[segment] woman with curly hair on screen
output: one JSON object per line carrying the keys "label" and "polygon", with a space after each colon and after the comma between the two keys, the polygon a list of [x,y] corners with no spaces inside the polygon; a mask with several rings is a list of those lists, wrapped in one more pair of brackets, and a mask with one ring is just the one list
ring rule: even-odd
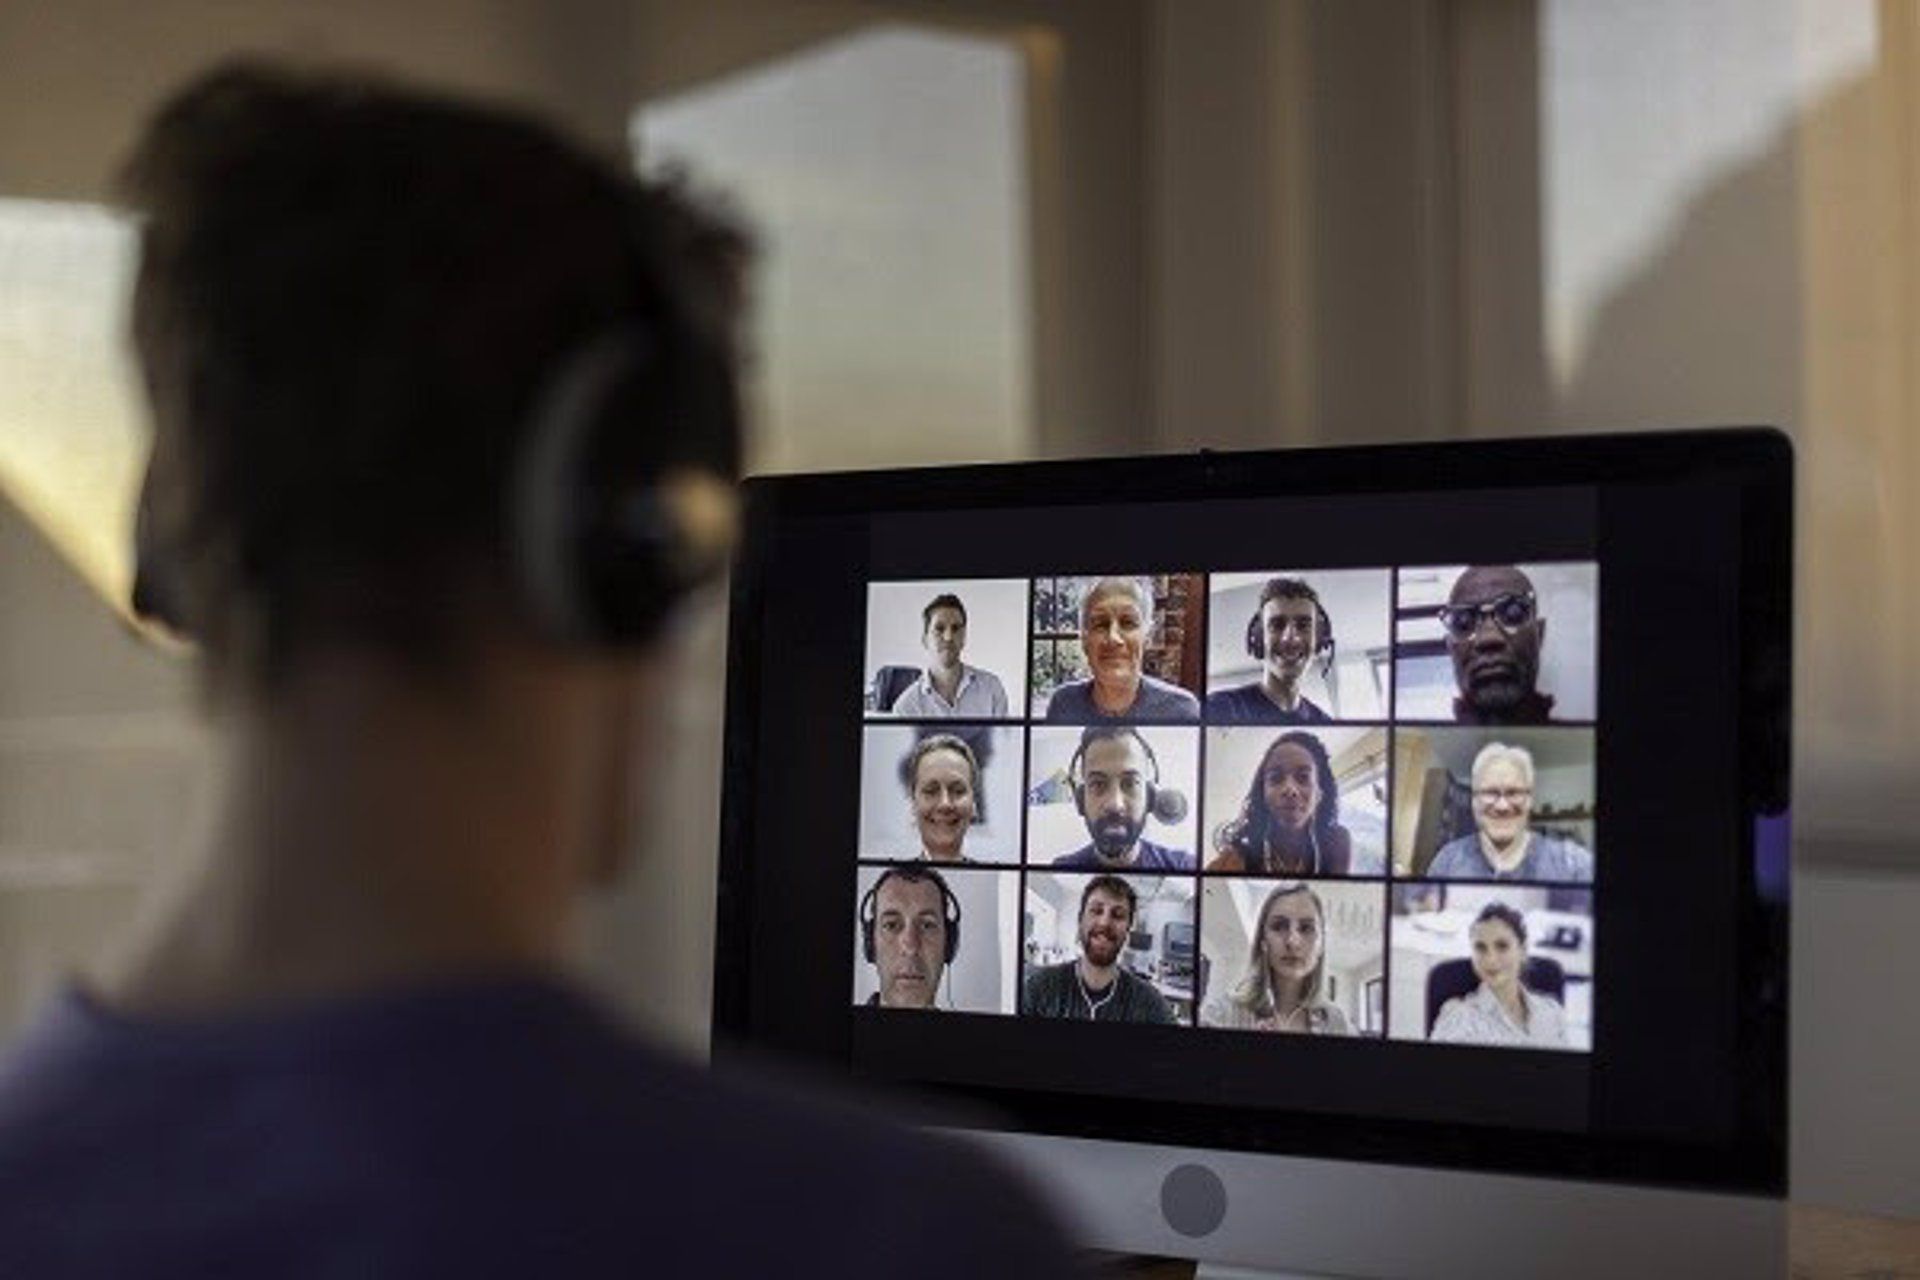
{"label": "woman with curly hair on screen", "polygon": [[1251,780],[1237,816],[1215,834],[1216,855],[1204,868],[1209,872],[1234,871],[1288,875],[1345,875],[1354,873],[1352,840],[1349,831],[1338,822],[1338,791],[1328,752],[1317,736],[1301,729],[1280,734],[1266,750]]}

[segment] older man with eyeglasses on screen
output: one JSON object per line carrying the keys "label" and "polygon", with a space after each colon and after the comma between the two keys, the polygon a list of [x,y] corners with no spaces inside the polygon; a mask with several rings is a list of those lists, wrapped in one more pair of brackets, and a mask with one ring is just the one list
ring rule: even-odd
{"label": "older man with eyeglasses on screen", "polygon": [[1472,802],[1476,830],[1440,846],[1425,873],[1434,878],[1591,883],[1593,876],[1593,854],[1575,840],[1531,828],[1536,773],[1532,756],[1525,748],[1494,742],[1480,749],[1471,770]]}

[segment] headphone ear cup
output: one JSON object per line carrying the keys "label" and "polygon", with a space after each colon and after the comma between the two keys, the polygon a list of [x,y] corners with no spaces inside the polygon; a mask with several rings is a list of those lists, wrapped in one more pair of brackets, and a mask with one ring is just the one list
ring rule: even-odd
{"label": "headphone ear cup", "polygon": [[960,918],[958,912],[958,905],[956,901],[954,915],[948,920],[944,953],[945,964],[951,964],[954,960],[959,947]]}
{"label": "headphone ear cup", "polygon": [[731,477],[738,473],[738,414],[727,356],[678,322],[663,318],[652,332],[637,326],[606,331],[569,353],[535,401],[512,482],[508,528],[520,593],[534,623],[556,639],[617,647],[643,647],[660,633],[682,597],[725,566],[735,523]]}
{"label": "headphone ear cup", "polygon": [[1248,655],[1263,662],[1266,656],[1264,640],[1261,634],[1261,616],[1257,611],[1247,624],[1245,636],[1245,645]]}
{"label": "headphone ear cup", "polygon": [[864,894],[858,909],[858,914],[863,956],[868,964],[876,963],[875,918],[877,906],[877,894],[880,882],[876,880],[875,884]]}

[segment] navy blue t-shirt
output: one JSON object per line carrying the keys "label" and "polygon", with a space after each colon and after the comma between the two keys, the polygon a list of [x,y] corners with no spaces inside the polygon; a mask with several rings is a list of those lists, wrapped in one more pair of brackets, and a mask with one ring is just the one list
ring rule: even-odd
{"label": "navy blue t-shirt", "polygon": [[1011,1178],[973,1150],[880,1122],[845,1104],[804,1099],[678,1062],[646,1046],[581,997],[556,983],[531,980],[452,987],[221,1021],[158,1023],[121,1018],[72,991],[52,1003],[0,1067],[0,1276],[241,1277],[772,1275],[895,1272],[924,1277],[1059,1275],[1071,1262],[1056,1227]]}

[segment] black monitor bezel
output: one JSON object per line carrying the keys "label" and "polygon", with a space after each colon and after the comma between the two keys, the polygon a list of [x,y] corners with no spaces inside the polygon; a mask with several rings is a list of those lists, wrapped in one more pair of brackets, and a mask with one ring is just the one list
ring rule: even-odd
{"label": "black monitor bezel", "polygon": [[753,736],[762,693],[750,646],[764,616],[766,554],[784,519],[950,508],[1061,507],[1117,503],[1704,481],[1731,486],[1740,496],[1738,799],[1743,848],[1737,930],[1739,1059],[1749,1067],[1737,1085],[1740,1124],[1727,1141],[1691,1143],[1618,1136],[1548,1135],[1483,1127],[1286,1114],[1285,1125],[1249,1126],[1243,1113],[1181,1104],[1092,1106],[1083,1099],[1028,1091],[928,1086],[932,1093],[991,1108],[1003,1123],[1032,1133],[1784,1196],[1787,1183],[1787,1066],[1788,910],[1784,867],[1762,868],[1759,831],[1787,815],[1790,769],[1793,458],[1790,440],[1776,428],[1742,427],[1613,435],[1498,439],[1319,449],[1190,454],[765,477],[746,481],[745,535],[732,577],[717,928],[713,1017],[715,1054],[755,1050],[752,846]]}

